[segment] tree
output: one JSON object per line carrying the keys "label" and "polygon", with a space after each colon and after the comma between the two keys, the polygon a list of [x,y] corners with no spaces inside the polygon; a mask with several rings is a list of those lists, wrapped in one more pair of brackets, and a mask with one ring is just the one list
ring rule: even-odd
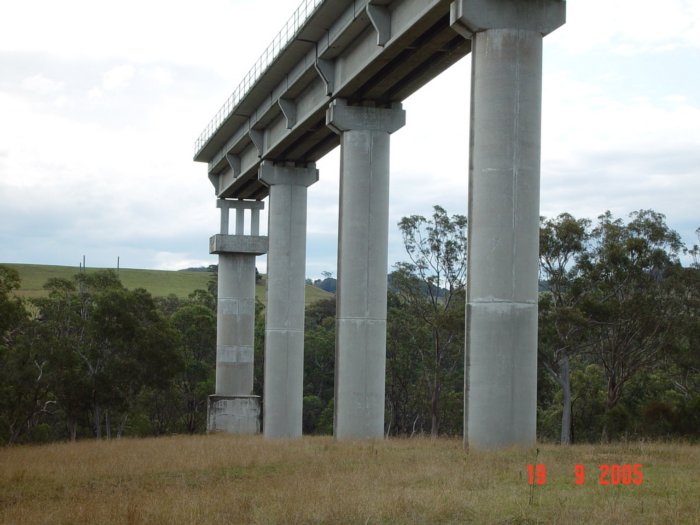
{"label": "tree", "polygon": [[177,351],[177,335],[158,311],[152,297],[144,289],[126,290],[113,270],[78,274],[73,280],[53,279],[47,283],[48,297],[34,300],[41,313],[41,344],[46,350],[57,401],[67,417],[74,437],[78,418],[84,415],[87,406],[91,412],[94,435],[99,439],[102,435],[103,424],[107,437],[111,437],[113,416],[120,416],[119,433],[123,430],[130,410],[143,387],[165,388],[181,365]]}
{"label": "tree", "polygon": [[332,418],[330,425],[323,425],[322,416],[330,408],[332,414],[334,386],[336,302],[334,297],[318,301],[308,306],[305,313],[304,348],[304,401],[303,424],[305,433],[332,433]]}
{"label": "tree", "polygon": [[[690,255],[693,261],[692,265],[696,268],[700,268],[700,245],[694,244],[691,249],[686,249],[685,252]],[[695,232],[698,239],[700,242],[700,228],[696,228]]]}
{"label": "tree", "polygon": [[49,412],[54,403],[49,391],[49,385],[46,372],[47,366],[46,357],[37,343],[36,333],[22,301],[13,294],[20,286],[20,275],[12,268],[0,265],[0,437],[8,444],[13,444],[24,434],[30,432],[36,425],[40,416]]}
{"label": "tree", "polygon": [[547,293],[540,294],[539,307],[539,337],[538,352],[540,361],[562,389],[563,396],[560,441],[563,446],[571,443],[571,408],[572,400],[570,376],[571,358],[580,352],[585,346],[585,324],[579,306],[582,296],[581,292],[584,285],[577,262],[587,249],[590,221],[586,219],[577,219],[565,212],[554,219],[541,218],[540,235],[540,278],[546,283]]}
{"label": "tree", "polygon": [[203,427],[207,408],[208,396],[214,389],[214,376],[216,352],[216,316],[211,310],[200,304],[184,305],[174,313],[171,319],[172,325],[180,333],[180,343],[179,348],[184,365],[181,372],[177,375],[175,381],[183,401],[180,412],[185,421],[185,428],[191,434]]}
{"label": "tree", "polygon": [[405,217],[398,223],[410,262],[397,263],[395,272],[391,274],[390,287],[394,289],[399,301],[413,313],[419,323],[408,329],[415,330],[429,329],[430,335],[430,347],[420,344],[413,348],[420,355],[424,379],[430,393],[431,436],[436,437],[439,433],[441,392],[447,376],[462,372],[460,368],[463,345],[464,321],[464,292],[466,267],[466,236],[467,218],[461,215],[449,216],[443,208],[436,205],[430,219],[417,215]]}
{"label": "tree", "polygon": [[11,338],[14,330],[16,330],[23,320],[27,318],[27,313],[20,299],[14,296],[14,291],[18,289],[21,281],[17,271],[7,266],[0,265],[0,344]]}
{"label": "tree", "polygon": [[[666,224],[664,215],[650,210],[641,210],[630,214],[631,220],[626,224],[620,219],[615,219],[609,211],[601,215],[591,237],[592,243],[590,251],[580,258],[579,265],[582,277],[589,287],[580,306],[585,317],[592,356],[602,366],[607,384],[606,409],[609,414],[620,400],[626,383],[640,370],[654,365],[664,353],[671,351],[674,341],[676,322],[674,307],[677,303],[670,292],[667,279],[671,272],[680,265],[678,255],[682,247],[679,235]],[[608,419],[603,428],[603,440],[608,438]]]}
{"label": "tree", "polygon": [[423,431],[423,425],[431,420],[430,413],[430,399],[425,394],[422,354],[413,349],[431,347],[431,330],[421,322],[395,293],[389,290],[388,299],[386,380],[386,434],[412,436]]}

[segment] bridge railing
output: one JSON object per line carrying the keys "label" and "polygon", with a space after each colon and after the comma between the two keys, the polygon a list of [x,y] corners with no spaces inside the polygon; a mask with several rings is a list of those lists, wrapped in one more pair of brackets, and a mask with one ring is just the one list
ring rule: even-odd
{"label": "bridge railing", "polygon": [[228,98],[202,132],[195,143],[195,155],[199,152],[219,128],[224,121],[228,118],[235,108],[286,46],[293,40],[304,24],[324,0],[304,0],[252,67],[234,91]]}

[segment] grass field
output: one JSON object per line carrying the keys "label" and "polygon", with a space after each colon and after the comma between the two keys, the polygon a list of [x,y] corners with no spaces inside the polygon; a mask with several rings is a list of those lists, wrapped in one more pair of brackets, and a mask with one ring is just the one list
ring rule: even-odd
{"label": "grass field", "polygon": [[[149,291],[153,296],[164,297],[173,294],[180,298],[185,298],[193,291],[197,289],[206,289],[210,274],[206,272],[148,270],[121,268],[119,272],[119,276],[124,286],[130,289],[143,288]],[[47,295],[43,286],[50,277],[71,279],[80,270],[74,267],[24,264],[5,264],[19,272],[22,281],[18,296],[26,298],[41,297]],[[309,304],[325,298],[332,297],[328,292],[312,286],[306,286],[306,303]],[[264,303],[265,299],[265,276],[256,287],[256,296]],[[93,272],[99,269],[87,268],[87,272]]]}
{"label": "grass field", "polygon": [[[308,437],[295,441],[264,441],[260,436],[242,437],[211,435],[58,444],[0,449],[0,522],[18,524],[98,523],[345,524],[426,524],[449,523],[528,524],[699,524],[700,516],[700,446],[645,443],[568,447],[541,444],[537,461],[547,467],[545,484],[529,486],[527,465],[536,461],[535,449],[512,449],[498,452],[464,451],[460,441],[419,439],[337,443],[331,437]],[[601,464],[642,464],[642,484],[599,485],[598,472]],[[587,475],[584,485],[574,483],[575,464],[584,464]]]}

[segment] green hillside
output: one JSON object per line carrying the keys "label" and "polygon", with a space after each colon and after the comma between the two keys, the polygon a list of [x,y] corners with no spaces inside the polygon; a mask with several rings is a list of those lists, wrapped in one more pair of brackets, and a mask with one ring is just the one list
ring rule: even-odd
{"label": "green hillside", "polygon": [[[118,273],[123,285],[130,289],[144,288],[154,296],[164,297],[173,294],[180,298],[185,298],[196,289],[206,289],[210,274],[206,272],[184,271],[171,271],[131,269],[121,268]],[[70,279],[80,270],[74,267],[26,264],[4,264],[19,271],[21,279],[21,287],[18,291],[18,296],[26,298],[40,297],[46,294],[43,285],[51,278],[63,278]],[[306,286],[306,304],[310,304],[334,295],[312,286]],[[265,275],[256,288],[256,296],[265,303]],[[87,268],[88,273],[94,272],[100,269]]]}

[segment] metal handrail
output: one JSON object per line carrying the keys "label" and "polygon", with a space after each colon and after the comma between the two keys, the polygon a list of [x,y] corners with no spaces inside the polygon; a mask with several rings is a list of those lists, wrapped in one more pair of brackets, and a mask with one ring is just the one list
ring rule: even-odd
{"label": "metal handrail", "polygon": [[236,107],[280,53],[296,36],[304,24],[324,0],[303,0],[301,4],[296,10],[268,47],[260,56],[238,86],[228,98],[208,124],[195,142],[195,156],[203,147],[231,114]]}

